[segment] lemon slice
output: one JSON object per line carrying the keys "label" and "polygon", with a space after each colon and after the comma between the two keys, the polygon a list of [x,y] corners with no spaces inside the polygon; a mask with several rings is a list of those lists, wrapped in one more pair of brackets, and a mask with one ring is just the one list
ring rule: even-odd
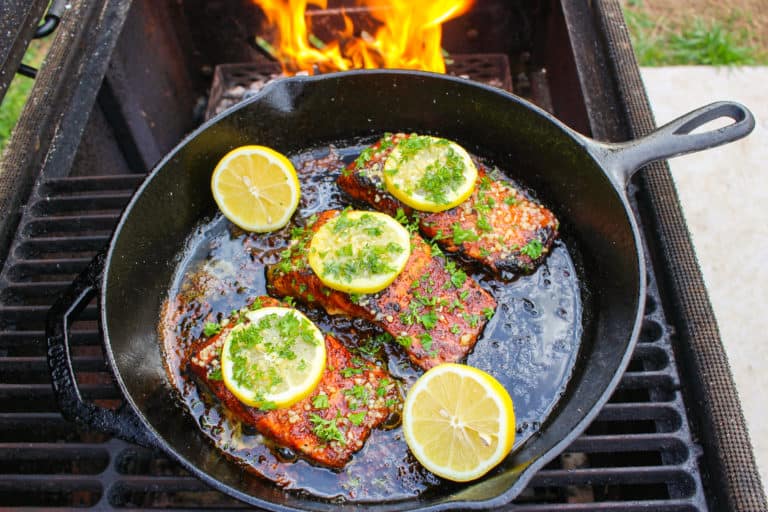
{"label": "lemon slice", "polygon": [[239,147],[229,152],[219,161],[212,175],[211,185],[213,196],[220,210],[232,222],[247,231],[266,232],[278,229],[286,225],[297,208],[300,196],[300,186],[294,166],[285,156],[272,149],[262,146],[251,145]]}
{"label": "lemon slice", "polygon": [[282,307],[266,307],[246,314],[248,321],[233,328],[226,339],[222,350],[221,361],[222,378],[225,385],[240,401],[247,405],[264,409],[289,406],[310,395],[319,382],[325,369],[326,351],[324,337],[320,331],[306,316],[294,309]]}
{"label": "lemon slice", "polygon": [[340,215],[321,226],[313,236],[310,245],[308,259],[311,268],[323,283],[331,288],[348,293],[375,293],[387,287],[405,267],[410,255],[410,236],[407,230],[393,218],[383,213],[352,210],[344,210]]}
{"label": "lemon slice", "polygon": [[403,410],[403,429],[406,441],[412,453],[426,469],[443,478],[461,482],[472,480],[484,475],[503,460],[512,448],[515,436],[515,420],[512,400],[502,385],[489,374],[470,366],[449,363],[434,367],[419,378],[408,392]]}
{"label": "lemon slice", "polygon": [[466,150],[450,140],[430,136],[412,135],[399,143],[391,152],[384,163],[383,178],[387,190],[398,199],[414,209],[431,212],[445,211],[458,205],[471,196],[477,177],[477,168]]}

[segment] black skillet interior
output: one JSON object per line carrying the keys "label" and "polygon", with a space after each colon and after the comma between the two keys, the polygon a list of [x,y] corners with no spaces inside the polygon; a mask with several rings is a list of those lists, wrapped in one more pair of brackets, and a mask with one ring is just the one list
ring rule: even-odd
{"label": "black skillet interior", "polygon": [[581,349],[569,387],[536,437],[532,438],[489,475],[471,484],[449,486],[406,502],[374,505],[375,509],[398,509],[494,506],[509,500],[523,488],[529,476],[566,446],[586,427],[610,394],[627,363],[636,335],[642,289],[642,268],[624,198],[584,147],[582,139],[540,110],[506,93],[459,79],[423,73],[364,71],[288,80],[275,83],[259,95],[201,127],[158,165],[128,206],[112,241],[101,288],[102,320],[106,350],[120,388],[164,449],[214,487],[251,503],[275,509],[292,508],[330,510],[339,506],[283,491],[276,486],[251,476],[224,458],[205,440],[190,417],[181,413],[163,368],[157,332],[159,314],[185,241],[204,218],[210,218],[216,211],[210,192],[210,172],[226,151],[243,144],[265,144],[289,155],[319,144],[351,145],[363,138],[389,131],[432,133],[454,140],[520,177],[560,218],[568,238],[578,244],[583,262],[580,281],[590,295],[584,297],[585,323]]}

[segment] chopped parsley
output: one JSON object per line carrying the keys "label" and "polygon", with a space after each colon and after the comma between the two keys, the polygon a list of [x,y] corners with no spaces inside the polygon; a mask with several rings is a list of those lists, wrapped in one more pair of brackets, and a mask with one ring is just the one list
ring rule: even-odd
{"label": "chopped parsley", "polygon": [[386,394],[388,385],[392,382],[392,381],[386,378],[385,378],[380,381],[380,382],[376,390],[376,396],[380,398],[384,396]]}
{"label": "chopped parsley", "polygon": [[430,351],[432,346],[433,340],[432,336],[428,333],[423,333],[419,335],[419,340],[423,348],[426,352]]}
{"label": "chopped parsley", "polygon": [[358,400],[363,402],[367,401],[368,397],[368,393],[365,387],[361,385],[356,384],[351,388],[345,390],[344,393],[346,396],[350,396]]}
{"label": "chopped parsley", "polygon": [[348,378],[353,376],[354,375],[359,375],[363,373],[363,369],[358,367],[346,367],[341,369],[340,368],[340,372],[344,378]]}
{"label": "chopped parsley", "polygon": [[412,338],[410,336],[404,335],[406,336],[399,336],[396,338],[396,342],[403,347],[407,349],[411,346],[412,342]]}
{"label": "chopped parsley", "polygon": [[350,231],[362,232],[370,236],[381,236],[383,223],[372,215],[365,213],[356,218],[350,217],[349,213],[351,211],[348,207],[337,217],[329,223],[332,232],[336,234],[349,234]]}
{"label": "chopped parsley", "polygon": [[394,143],[393,139],[394,135],[389,132],[385,132],[383,138],[379,142],[379,151],[384,151],[393,147]]}
{"label": "chopped parsley", "polygon": [[358,352],[370,358],[376,356],[379,352],[382,346],[393,340],[392,336],[387,333],[382,333],[368,338],[358,346]]}
{"label": "chopped parsley", "polygon": [[465,242],[470,242],[477,241],[479,237],[475,232],[470,229],[464,229],[459,223],[455,223],[452,225],[453,235],[453,242],[455,245],[459,245]]}
{"label": "chopped parsley", "polygon": [[346,444],[346,441],[336,422],[336,418],[328,420],[314,413],[310,415],[310,420],[313,425],[313,433],[323,441],[327,442],[336,441],[342,444]]}
{"label": "chopped parsley", "polygon": [[446,153],[444,160],[437,160],[427,165],[423,174],[416,184],[417,189],[422,192],[425,198],[430,201],[437,204],[448,204],[451,199],[448,194],[453,193],[463,185],[466,181],[465,174],[466,166],[461,156],[454,151],[450,146]]}
{"label": "chopped parsley", "polygon": [[207,375],[209,380],[214,381],[221,381],[223,377],[222,378],[221,368],[219,367],[217,368],[209,371]]}
{"label": "chopped parsley", "polygon": [[430,247],[432,256],[438,257],[442,257],[445,255],[444,254],[442,250],[437,244],[434,240],[430,242]]}
{"label": "chopped parsley", "polygon": [[270,401],[262,401],[258,407],[259,410],[264,411],[269,411],[277,409],[277,405],[274,402]]}
{"label": "chopped parsley", "polygon": [[310,228],[314,225],[318,218],[315,213],[307,219],[305,226],[296,226],[291,229],[291,239],[289,247],[279,253],[280,259],[276,265],[278,270],[284,274],[289,272],[295,268],[302,268],[307,265],[306,261],[301,257],[294,259],[294,258],[303,254],[307,245],[311,239],[313,233]]}
{"label": "chopped parsley", "polygon": [[438,319],[438,314],[432,309],[429,311],[419,316],[419,320],[426,329],[433,329],[437,325]]}
{"label": "chopped parsley", "polygon": [[327,394],[321,393],[317,395],[312,399],[312,405],[317,409],[327,409],[329,406],[329,400]]}
{"label": "chopped parsley", "polygon": [[464,313],[462,313],[462,316],[466,322],[471,326],[469,327],[475,328],[478,324],[481,318],[479,315],[470,314]]}
{"label": "chopped parsley", "polygon": [[373,147],[368,147],[362,151],[355,161],[355,167],[358,169],[363,169],[366,165],[371,159],[373,155],[374,151]]}
{"label": "chopped parsley", "polygon": [[368,412],[364,411],[360,411],[362,412],[354,413],[349,415],[349,419],[352,424],[356,426],[359,426],[364,420]]}
{"label": "chopped parsley", "polygon": [[414,157],[419,152],[425,149],[431,145],[431,137],[427,136],[411,135],[398,143],[397,148],[400,154],[400,163],[406,162]]}
{"label": "chopped parsley", "polygon": [[543,252],[544,247],[541,241],[537,239],[533,239],[520,249],[520,253],[527,256],[533,260],[539,258]]}
{"label": "chopped parsley", "polygon": [[493,231],[493,227],[488,219],[485,215],[480,215],[479,217],[478,215],[477,225],[480,230],[484,232],[489,232]]}
{"label": "chopped parsley", "polygon": [[221,331],[222,327],[219,323],[211,322],[205,322],[203,332],[206,337],[210,337],[217,334]]}
{"label": "chopped parsley", "polygon": [[412,221],[404,212],[403,208],[397,208],[396,212],[395,219],[408,230],[408,232],[412,234],[418,230],[418,225],[416,221]]}
{"label": "chopped parsley", "polygon": [[450,281],[453,286],[458,289],[463,286],[467,279],[467,275],[462,269],[458,268],[455,262],[451,260],[446,261],[445,268],[449,272],[450,276]]}
{"label": "chopped parsley", "polygon": [[491,320],[495,313],[494,309],[490,307],[487,307],[482,309],[483,315],[487,318],[485,319]]}

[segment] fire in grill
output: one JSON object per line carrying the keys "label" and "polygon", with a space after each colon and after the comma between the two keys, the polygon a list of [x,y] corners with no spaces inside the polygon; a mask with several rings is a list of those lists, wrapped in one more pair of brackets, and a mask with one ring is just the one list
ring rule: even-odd
{"label": "fire in grill", "polygon": [[[210,85],[215,64],[256,60],[248,18],[257,16],[250,2],[166,3],[135,0],[130,11],[111,4],[99,15],[79,1],[63,20],[63,28],[77,32],[87,42],[66,69],[73,72],[79,61],[111,62],[97,99],[95,88],[89,100],[97,103],[89,116],[73,116],[77,103],[59,105],[72,121],[65,129],[86,134],[50,156],[60,167],[48,165],[28,197],[0,276],[0,503],[5,507],[210,508],[237,507],[240,503],[209,488],[165,456],[74,425],[61,416],[51,388],[44,336],[46,314],[54,299],[107,243],[121,211],[154,159],[171,147],[202,113],[200,97]],[[673,329],[651,264],[642,336],[619,388],[588,431],[542,471],[516,500],[514,510],[708,510],[703,481],[710,470],[700,467],[702,448],[694,439],[681,388],[685,379],[675,358]],[[585,87],[591,72],[606,82],[617,79],[606,62],[595,62],[577,54],[604,29],[594,23],[589,9],[568,7],[569,2],[485,2],[444,28],[449,49],[468,53],[503,54],[503,59],[455,56],[449,71],[515,90],[593,135],[619,137],[626,121],[615,117],[620,105],[610,93],[600,101]],[[72,327],[73,357],[76,375],[85,398],[115,408],[120,402],[101,352],[96,303],[90,303]],[[275,64],[215,67],[208,116],[242,97],[254,82],[276,72]],[[97,55],[90,51],[105,41],[92,35],[100,20],[125,25],[113,52]],[[610,6],[595,6],[602,17],[612,13]],[[87,80],[76,91],[87,97]],[[40,80],[54,80],[43,68]],[[79,27],[81,18],[93,22]]]}

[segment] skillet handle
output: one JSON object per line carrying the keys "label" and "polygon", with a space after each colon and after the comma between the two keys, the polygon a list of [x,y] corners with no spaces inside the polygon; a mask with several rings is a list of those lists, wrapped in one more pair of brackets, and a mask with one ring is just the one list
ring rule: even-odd
{"label": "skillet handle", "polygon": [[83,400],[75,377],[70,350],[69,333],[70,326],[94,296],[104,268],[105,254],[100,252],[59,298],[49,311],[46,323],[47,355],[55,395],[64,417],[81,425],[101,431],[133,443],[152,448],[158,447],[157,441],[142,423],[131,407],[126,403],[116,410],[108,409]]}
{"label": "skillet handle", "polygon": [[[597,143],[595,155],[604,165],[621,188],[625,188],[629,180],[638,169],[647,163],[716,147],[743,138],[751,132],[755,125],[755,119],[752,113],[744,106],[736,102],[723,101],[713,103],[697,109],[674,120],[645,136],[635,140],[619,143]],[[690,133],[711,121],[721,118],[728,118],[734,121],[726,126],[701,133]]]}

